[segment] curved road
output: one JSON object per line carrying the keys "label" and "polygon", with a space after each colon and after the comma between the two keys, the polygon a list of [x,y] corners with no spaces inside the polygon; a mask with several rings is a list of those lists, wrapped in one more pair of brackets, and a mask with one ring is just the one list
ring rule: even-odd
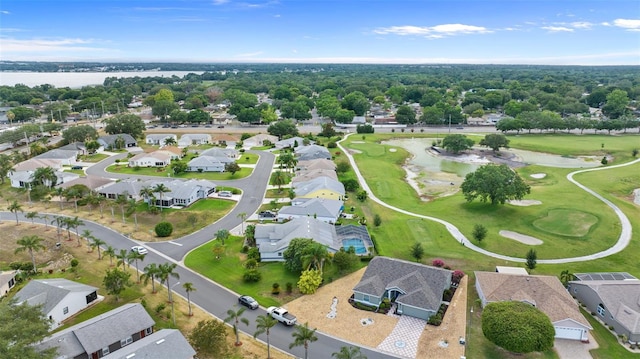
{"label": "curved road", "polygon": [[[622,228],[619,238],[615,245],[603,251],[592,254],[579,257],[539,260],[536,262],[542,264],[552,264],[578,262],[588,261],[605,257],[620,252],[629,244],[632,234],[632,227],[629,220],[623,212],[613,203],[597,193],[576,181],[573,176],[580,173],[618,168],[640,163],[640,159],[613,166],[593,168],[571,172],[567,176],[568,180],[595,197],[602,201],[608,206],[613,209],[620,221]],[[438,218],[415,213],[390,205],[376,197],[374,193],[370,188],[361,173],[353,157],[349,151],[342,146],[342,142],[348,138],[351,134],[349,134],[339,141],[338,145],[342,151],[348,158],[350,163],[360,182],[363,189],[367,191],[369,198],[381,205],[394,211],[415,217],[425,219],[439,223],[445,226],[447,230],[459,243],[463,243],[467,248],[491,257],[504,260],[516,262],[526,262],[527,259],[508,256],[488,251],[475,245],[466,238],[456,226],[448,222]]]}

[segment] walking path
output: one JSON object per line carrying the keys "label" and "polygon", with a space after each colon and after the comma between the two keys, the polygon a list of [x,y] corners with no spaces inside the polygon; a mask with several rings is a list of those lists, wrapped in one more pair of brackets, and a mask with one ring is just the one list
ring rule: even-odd
{"label": "walking path", "polygon": [[[614,210],[620,221],[621,225],[621,233],[615,245],[603,251],[584,256],[567,258],[539,260],[536,263],[543,264],[552,264],[580,262],[603,258],[622,251],[630,242],[632,233],[632,227],[629,220],[620,208],[594,191],[576,181],[573,176],[580,173],[618,168],[640,163],[640,158],[633,161],[613,166],[593,168],[575,171],[568,174],[567,179],[579,187],[602,201]],[[464,236],[458,228],[449,222],[438,218],[415,213],[390,205],[376,197],[374,192],[370,188],[361,173],[350,151],[342,146],[342,142],[346,140],[351,134],[347,134],[343,139],[338,142],[339,147],[347,157],[362,187],[368,194],[368,198],[385,207],[400,213],[433,221],[444,225],[447,230],[458,242],[474,251],[491,257],[508,261],[519,262],[526,262],[526,258],[520,258],[508,256],[488,251],[475,245]]]}

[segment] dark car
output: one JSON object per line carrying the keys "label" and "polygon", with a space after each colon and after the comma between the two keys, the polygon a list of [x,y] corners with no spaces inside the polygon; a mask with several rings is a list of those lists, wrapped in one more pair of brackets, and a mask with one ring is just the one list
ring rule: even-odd
{"label": "dark car", "polygon": [[76,166],[72,166],[71,169],[74,170],[82,170],[83,168],[83,166],[75,165]]}
{"label": "dark car", "polygon": [[224,128],[224,125],[220,125],[218,126],[216,127],[218,128]]}
{"label": "dark car", "polygon": [[238,298],[239,303],[251,309],[257,309],[259,306],[258,302],[250,296],[244,295]]}

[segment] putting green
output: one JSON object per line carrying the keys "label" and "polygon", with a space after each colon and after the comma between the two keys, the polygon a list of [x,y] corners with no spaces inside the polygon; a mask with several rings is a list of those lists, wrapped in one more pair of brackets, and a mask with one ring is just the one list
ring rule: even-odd
{"label": "putting green", "polygon": [[533,225],[540,230],[550,233],[564,236],[575,237],[582,237],[588,234],[591,228],[599,221],[598,217],[592,214],[573,209],[554,209],[547,212],[547,215],[538,219],[533,221]]}

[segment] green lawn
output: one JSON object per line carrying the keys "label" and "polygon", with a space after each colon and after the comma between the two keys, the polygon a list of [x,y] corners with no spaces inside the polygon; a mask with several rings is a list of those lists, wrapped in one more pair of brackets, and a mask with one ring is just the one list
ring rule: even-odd
{"label": "green lawn", "polygon": [[242,167],[239,171],[234,174],[227,172],[189,172],[181,173],[177,175],[173,174],[169,167],[163,168],[144,168],[146,167],[136,168],[129,167],[125,164],[121,165],[114,164],[106,168],[106,172],[114,173],[151,176],[165,177],[189,179],[223,180],[231,180],[244,178],[250,176],[253,170],[252,168]]}
{"label": "green lawn", "polygon": [[80,156],[79,160],[82,162],[90,162],[94,163],[95,162],[99,162],[109,157],[108,155],[99,153],[95,153],[90,155]]}
{"label": "green lawn", "polygon": [[259,155],[251,153],[240,153],[240,155],[237,161],[236,161],[239,165],[246,164],[255,164],[257,163],[259,159]]}
{"label": "green lawn", "polygon": [[594,359],[615,359],[636,358],[640,357],[640,354],[633,354],[621,346],[616,336],[613,334],[598,321],[594,318],[582,308],[581,309],[582,314],[586,317],[593,329],[592,334],[599,346],[599,348],[589,351]]}

